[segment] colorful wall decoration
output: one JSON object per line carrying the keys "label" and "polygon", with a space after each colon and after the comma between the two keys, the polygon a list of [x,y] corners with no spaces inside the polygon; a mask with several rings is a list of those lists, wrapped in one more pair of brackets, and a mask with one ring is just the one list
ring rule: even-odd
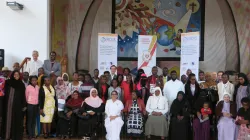
{"label": "colorful wall decoration", "polygon": [[[198,31],[201,32],[201,40],[203,40],[203,28],[205,4],[203,0],[173,0],[169,1],[165,0],[116,0],[115,15],[115,32],[119,35],[118,50],[118,57],[123,58],[136,58],[138,55],[138,35],[157,35],[157,58],[180,58],[181,45],[180,34],[184,32],[194,32]],[[203,48],[203,41],[201,45]],[[203,58],[203,51],[201,55]]]}

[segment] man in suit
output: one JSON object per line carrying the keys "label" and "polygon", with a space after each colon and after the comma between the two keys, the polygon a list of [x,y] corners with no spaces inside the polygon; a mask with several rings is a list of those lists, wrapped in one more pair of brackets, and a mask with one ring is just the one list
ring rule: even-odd
{"label": "man in suit", "polygon": [[110,68],[110,73],[111,71],[110,78],[111,82],[112,80],[117,78],[117,73],[116,75],[117,69],[118,68],[114,65],[113,64]]}
{"label": "man in suit", "polygon": [[53,81],[57,79],[55,78],[61,75],[61,64],[55,60],[56,58],[56,52],[52,51],[50,54],[50,60],[45,60],[44,63],[43,67],[44,69],[45,75],[50,76],[51,78],[52,83],[54,83]]}

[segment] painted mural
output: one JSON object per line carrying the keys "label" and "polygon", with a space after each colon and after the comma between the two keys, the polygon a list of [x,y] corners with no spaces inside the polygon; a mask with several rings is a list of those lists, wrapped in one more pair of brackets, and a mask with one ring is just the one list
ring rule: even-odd
{"label": "painted mural", "polygon": [[138,39],[138,35],[157,35],[157,57],[172,57],[170,58],[180,57],[181,45],[181,41],[180,34],[184,32],[190,32],[201,31],[202,19],[201,20],[202,9],[205,6],[200,2],[203,0],[173,0],[169,1],[165,0],[116,0],[115,27],[115,32],[119,34],[118,53],[118,57],[126,57],[130,58],[137,57]]}

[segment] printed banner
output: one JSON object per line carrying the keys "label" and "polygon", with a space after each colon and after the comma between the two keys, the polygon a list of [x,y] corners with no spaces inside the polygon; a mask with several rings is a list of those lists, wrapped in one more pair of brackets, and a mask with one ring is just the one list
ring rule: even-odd
{"label": "printed banner", "polygon": [[190,69],[196,76],[197,81],[198,81],[199,65],[200,47],[200,33],[198,32],[191,32],[189,33],[182,33],[181,36],[181,55],[180,72],[180,76],[185,75],[186,75],[187,70]]}
{"label": "printed banner", "polygon": [[117,34],[99,33],[98,36],[98,65],[99,73],[101,76],[104,72],[105,71],[110,71],[110,66],[115,65],[117,66],[117,46],[118,36]]}
{"label": "printed banner", "polygon": [[157,36],[143,35],[139,35],[138,46],[138,69],[142,69],[144,70],[146,75],[149,76],[152,74],[151,71],[153,66],[156,66],[156,49],[157,45],[156,44],[157,40]]}

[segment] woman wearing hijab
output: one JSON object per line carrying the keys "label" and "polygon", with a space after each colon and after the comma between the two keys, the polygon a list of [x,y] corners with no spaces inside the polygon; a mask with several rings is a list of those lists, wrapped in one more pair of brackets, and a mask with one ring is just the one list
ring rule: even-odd
{"label": "woman wearing hijab", "polygon": [[216,115],[219,119],[217,127],[218,131],[218,140],[234,140],[235,138],[235,134],[236,126],[234,122],[234,120],[236,117],[236,106],[234,102],[232,101],[230,101],[230,94],[226,93],[225,93],[223,97],[223,100],[218,103],[216,109]]}
{"label": "woman wearing hijab", "polygon": [[79,92],[78,91],[74,91],[71,97],[66,103],[66,105],[62,112],[63,112],[63,114],[58,116],[59,118],[57,128],[57,134],[61,136],[62,139],[69,138],[69,136],[76,136],[77,128],[77,115],[80,108],[83,103],[83,99],[79,96]]}
{"label": "woman wearing hijab", "polygon": [[[149,114],[148,118],[146,123],[145,134],[149,139],[150,137],[150,135],[161,136],[161,139],[164,139],[168,134],[168,124],[166,120],[166,114],[168,111],[168,103],[167,98],[163,97],[162,94],[160,87],[156,87],[154,90],[155,94],[152,95],[154,96],[150,96],[147,102],[146,109],[146,110]],[[156,130],[158,131],[155,131]]]}
{"label": "woman wearing hijab", "polygon": [[55,90],[58,101],[59,99],[66,100],[71,93],[68,87],[64,82],[62,77],[58,77],[57,80],[57,85],[55,86]]}
{"label": "woman wearing hijab", "polygon": [[42,78],[41,85],[43,85],[40,89],[39,94],[39,98],[40,116],[40,121],[42,124],[43,131],[44,135],[44,138],[47,138],[51,131],[51,124],[54,116],[55,108],[57,104],[56,94],[54,89],[51,84],[50,79],[50,78],[45,76]]}
{"label": "woman wearing hijab", "polygon": [[84,103],[81,107],[79,112],[80,116],[78,123],[78,136],[83,136],[83,139],[86,139],[90,137],[93,132],[93,131],[99,120],[98,115],[100,116],[103,111],[104,113],[104,107],[105,107],[103,103],[102,99],[99,98],[97,89],[93,88],[90,91],[90,97],[86,98]]}
{"label": "woman wearing hijab", "polygon": [[183,97],[185,96],[183,91],[179,91],[177,95],[177,97],[173,102],[170,109],[171,116],[170,125],[170,132],[171,132],[170,136],[170,140],[188,140],[189,136],[189,123],[190,107],[188,101]]}
{"label": "woman wearing hijab", "polygon": [[5,86],[5,95],[4,99],[6,104],[5,108],[7,112],[6,111],[7,116],[5,116],[5,120],[3,121],[6,125],[5,130],[5,139],[8,140],[12,139],[13,140],[22,140],[23,138],[23,120],[24,112],[26,109],[26,103],[25,90],[25,86],[21,79],[20,78],[20,72],[17,70],[16,70],[12,72],[10,79],[6,81]]}
{"label": "woman wearing hijab", "polygon": [[111,92],[112,98],[107,101],[105,108],[106,119],[105,120],[105,126],[107,134],[106,137],[107,140],[120,140],[120,135],[121,129],[124,123],[121,117],[121,113],[124,108],[123,104],[120,100],[116,99],[118,98],[118,94],[117,91],[113,91],[112,94]]}
{"label": "woman wearing hijab", "polygon": [[128,100],[125,107],[124,111],[127,115],[128,113],[127,124],[127,134],[132,137],[140,137],[143,132],[143,115],[147,114],[146,113],[144,101],[142,99],[138,98],[138,92],[134,91],[132,93],[132,100]]}
{"label": "woman wearing hijab", "polygon": [[64,82],[67,87],[69,83],[69,75],[67,73],[63,73],[62,76]]}
{"label": "woman wearing hijab", "polygon": [[243,73],[239,73],[238,78],[239,82],[237,86],[236,85],[235,96],[237,96],[233,99],[236,99],[237,111],[242,107],[241,100],[242,98],[247,97],[248,97],[248,93],[249,94],[247,90],[248,83],[247,76]]}

